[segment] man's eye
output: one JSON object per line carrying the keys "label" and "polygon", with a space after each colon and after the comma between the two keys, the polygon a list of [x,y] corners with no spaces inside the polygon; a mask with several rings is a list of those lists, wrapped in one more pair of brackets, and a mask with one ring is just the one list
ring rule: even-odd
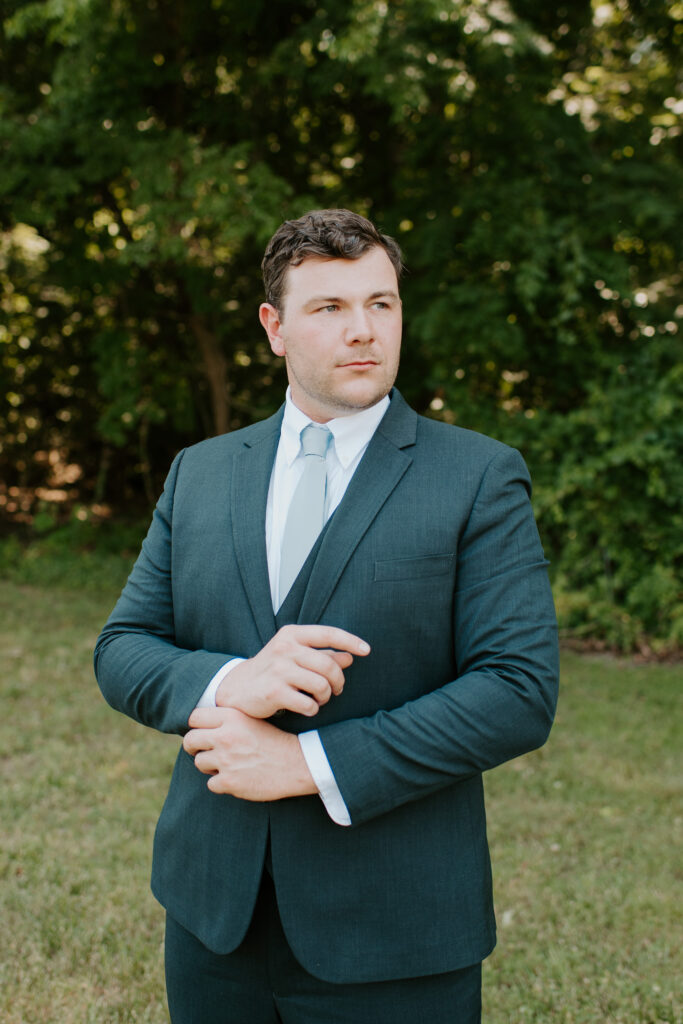
{"label": "man's eye", "polygon": [[338,306],[334,304],[330,304],[323,307],[321,307],[319,311],[326,312],[333,312],[337,310]]}

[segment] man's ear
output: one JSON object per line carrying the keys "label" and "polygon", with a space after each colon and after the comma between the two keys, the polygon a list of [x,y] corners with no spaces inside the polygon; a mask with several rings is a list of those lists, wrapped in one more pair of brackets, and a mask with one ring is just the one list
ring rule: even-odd
{"label": "man's ear", "polygon": [[280,312],[271,303],[262,303],[259,308],[259,319],[267,334],[271,348],[275,355],[280,356],[285,356],[285,348],[282,336]]}

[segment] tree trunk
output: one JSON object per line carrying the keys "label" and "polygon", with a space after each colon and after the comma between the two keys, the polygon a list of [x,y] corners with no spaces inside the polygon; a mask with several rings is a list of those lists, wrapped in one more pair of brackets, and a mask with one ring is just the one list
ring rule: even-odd
{"label": "tree trunk", "polygon": [[227,374],[228,362],[220,346],[217,336],[209,327],[205,317],[200,314],[191,314],[189,318],[189,326],[198,344],[202,357],[210,392],[213,426],[215,434],[228,432],[230,407]]}

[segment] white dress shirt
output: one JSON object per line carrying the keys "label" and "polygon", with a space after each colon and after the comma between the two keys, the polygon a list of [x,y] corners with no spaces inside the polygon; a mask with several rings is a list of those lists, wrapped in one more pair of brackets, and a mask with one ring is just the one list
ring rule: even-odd
{"label": "white dress shirt", "polygon": [[[273,609],[277,612],[281,545],[288,509],[304,468],[304,458],[301,450],[300,433],[312,421],[294,405],[288,388],[280,438],[271,476],[267,501],[265,530],[270,587]],[[333,436],[327,452],[327,491],[325,515],[327,520],[341,502],[347,487],[374,433],[389,406],[389,398],[385,397],[374,406],[351,415],[330,420],[326,424]],[[338,825],[351,825],[351,819],[334,777],[317,730],[300,733],[298,739],[309,769],[328,813]],[[229,671],[244,659],[238,658],[229,660],[213,677],[196,707],[215,706],[215,697],[218,687]]]}

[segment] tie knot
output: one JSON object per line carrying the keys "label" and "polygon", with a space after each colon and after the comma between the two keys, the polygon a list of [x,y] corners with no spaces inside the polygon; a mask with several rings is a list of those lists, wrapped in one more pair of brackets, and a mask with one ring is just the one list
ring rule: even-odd
{"label": "tie knot", "polygon": [[317,456],[321,458],[325,458],[328,447],[332,437],[330,430],[326,427],[310,423],[301,432],[301,445],[304,456],[313,455]]}

